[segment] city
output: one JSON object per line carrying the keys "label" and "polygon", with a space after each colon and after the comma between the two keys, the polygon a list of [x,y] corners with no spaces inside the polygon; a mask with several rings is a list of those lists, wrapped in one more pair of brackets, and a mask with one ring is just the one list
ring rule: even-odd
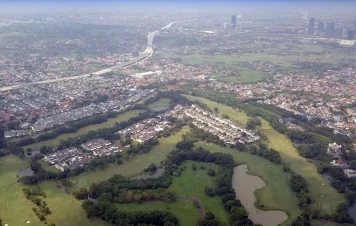
{"label": "city", "polygon": [[158,2],[126,1],[50,1],[21,0],[17,3],[5,2],[0,4],[0,201],[0,226],[40,225],[93,226],[119,225],[198,226],[256,225],[271,226],[328,225],[335,226],[355,224],[356,216],[356,4],[350,1],[237,1]]}

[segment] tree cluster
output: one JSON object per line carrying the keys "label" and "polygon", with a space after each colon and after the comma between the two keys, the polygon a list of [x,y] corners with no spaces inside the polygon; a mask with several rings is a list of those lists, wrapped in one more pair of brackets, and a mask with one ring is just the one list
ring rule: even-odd
{"label": "tree cluster", "polygon": [[160,226],[178,226],[178,220],[173,214],[169,212],[157,211],[142,211],[126,212],[118,210],[114,204],[110,202],[104,201],[94,205],[93,201],[87,200],[82,203],[83,208],[87,213],[87,217],[98,217],[104,220],[116,225],[127,226],[151,225]]}
{"label": "tree cluster", "polygon": [[43,201],[40,197],[46,198],[46,194],[44,193],[40,187],[37,186],[33,188],[24,188],[23,191],[27,199],[33,202],[38,207],[33,207],[32,210],[41,221],[45,221],[46,220],[46,216],[52,213],[48,206],[47,205],[46,201]]}

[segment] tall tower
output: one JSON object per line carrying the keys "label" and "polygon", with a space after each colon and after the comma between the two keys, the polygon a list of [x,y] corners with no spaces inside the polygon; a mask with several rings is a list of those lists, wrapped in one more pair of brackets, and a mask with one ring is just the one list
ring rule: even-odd
{"label": "tall tower", "polygon": [[320,35],[324,32],[325,28],[324,26],[324,22],[320,21],[319,21],[317,27],[317,31],[319,36]]}
{"label": "tall tower", "polygon": [[237,15],[232,15],[231,20],[231,24],[233,29],[236,29],[237,21]]}
{"label": "tall tower", "polygon": [[355,30],[356,28],[356,15],[355,15],[354,28]]}
{"label": "tall tower", "polygon": [[214,33],[217,34],[215,35],[219,37],[220,35],[220,24],[214,24]]}
{"label": "tall tower", "polygon": [[308,33],[309,35],[313,35],[314,33],[315,22],[315,18],[310,18],[309,20]]}
{"label": "tall tower", "polygon": [[335,34],[335,22],[328,22],[326,28],[326,32],[325,37],[328,38],[333,38]]}
{"label": "tall tower", "polygon": [[350,29],[349,29],[347,33],[347,39],[350,40],[354,40],[355,32],[354,30]]}

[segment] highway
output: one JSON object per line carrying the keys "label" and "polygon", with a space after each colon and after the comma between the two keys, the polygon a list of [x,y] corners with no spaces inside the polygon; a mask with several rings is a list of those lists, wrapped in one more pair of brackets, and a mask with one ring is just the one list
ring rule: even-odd
{"label": "highway", "polygon": [[138,56],[139,57],[134,58],[127,62],[108,68],[97,71],[91,73],[75,76],[53,79],[49,80],[39,81],[21,84],[10,86],[4,87],[0,87],[0,92],[3,91],[7,91],[17,89],[28,86],[39,84],[45,84],[58,82],[78,79],[85,78],[90,76],[94,76],[101,75],[107,73],[112,72],[116,70],[125,68],[145,59],[151,57],[153,54],[153,46],[152,48],[154,37],[157,36],[160,32],[161,30],[165,30],[170,28],[173,24],[179,22],[183,22],[181,21],[175,21],[177,22],[172,22],[156,31],[150,32],[148,33],[147,38],[147,45],[145,51]]}

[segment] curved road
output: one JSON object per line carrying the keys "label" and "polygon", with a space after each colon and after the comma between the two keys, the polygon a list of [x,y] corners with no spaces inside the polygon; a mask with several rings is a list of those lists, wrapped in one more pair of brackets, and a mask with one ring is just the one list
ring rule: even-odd
{"label": "curved road", "polygon": [[163,30],[169,29],[173,24],[179,22],[184,22],[182,21],[175,21],[177,22],[172,22],[156,31],[150,32],[147,36],[147,46],[144,52],[137,57],[129,61],[119,65],[108,68],[98,71],[87,74],[62,78],[48,80],[33,82],[16,85],[4,87],[0,87],[0,92],[3,91],[7,91],[37,84],[44,84],[53,83],[61,81],[72,80],[76,79],[85,78],[91,76],[101,75],[110,72],[127,67],[133,64],[152,56],[153,52],[153,50],[152,46],[154,37],[159,34],[160,31]]}

